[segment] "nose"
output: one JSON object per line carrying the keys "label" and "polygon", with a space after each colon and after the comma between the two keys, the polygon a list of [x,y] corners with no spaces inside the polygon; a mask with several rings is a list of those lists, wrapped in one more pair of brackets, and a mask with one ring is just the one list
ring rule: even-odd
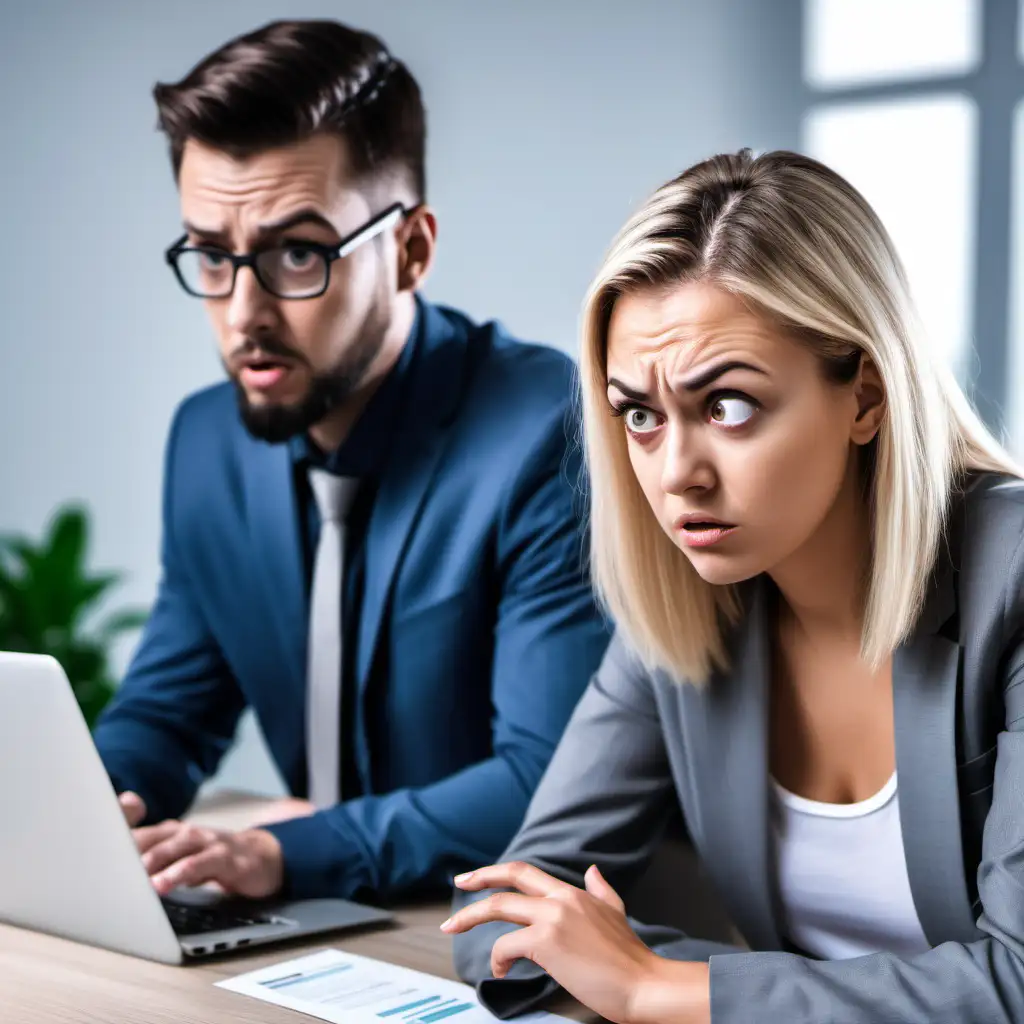
{"label": "nose", "polygon": [[233,332],[242,335],[251,335],[257,333],[259,329],[272,326],[275,318],[275,298],[262,288],[250,267],[239,267],[227,312],[227,324]]}
{"label": "nose", "polygon": [[700,437],[700,428],[677,423],[671,423],[664,448],[665,456],[662,468],[661,485],[664,493],[679,496],[694,490],[706,491],[714,488],[716,476],[709,452],[705,450]]}

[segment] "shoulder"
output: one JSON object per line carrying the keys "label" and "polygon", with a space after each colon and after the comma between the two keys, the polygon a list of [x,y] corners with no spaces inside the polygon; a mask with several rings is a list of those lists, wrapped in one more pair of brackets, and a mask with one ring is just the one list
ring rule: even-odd
{"label": "shoulder", "polygon": [[565,409],[571,404],[576,388],[576,365],[569,355],[548,344],[520,339],[511,334],[499,320],[476,323],[464,314],[448,307],[434,307],[434,311],[446,321],[451,329],[464,336],[467,350],[467,405],[474,406],[484,402],[503,417],[525,418],[545,409]]}
{"label": "shoulder", "polygon": [[548,345],[525,341],[511,335],[498,321],[477,324],[453,310],[435,306],[437,312],[453,321],[466,343],[466,382],[455,419],[458,449],[470,465],[482,458],[505,480],[549,474],[568,457],[577,462],[581,453],[576,422],[576,365],[568,355]]}
{"label": "shoulder", "polygon": [[961,549],[953,554],[958,568],[959,605],[970,636],[1000,624],[1014,633],[1021,627],[1024,614],[1024,481],[1008,475],[985,473],[972,475],[954,502],[951,518],[950,541]]}
{"label": "shoulder", "polygon": [[195,391],[180,402],[173,415],[165,448],[164,465],[165,485],[173,480],[191,490],[214,482],[219,493],[224,483],[239,471],[239,464],[249,449],[258,443],[248,435],[240,418],[234,386],[229,381]]}
{"label": "shoulder", "polygon": [[951,516],[951,539],[959,541],[962,547],[960,562],[962,569],[978,569],[1010,571],[1014,568],[1013,557],[1024,541],[1024,480],[1007,475],[994,473],[980,473],[971,475],[953,501]]}
{"label": "shoulder", "polygon": [[228,382],[221,382],[192,393],[180,402],[174,413],[171,429],[172,438],[176,438],[183,434],[188,435],[195,430],[202,431],[206,440],[209,430],[216,428],[220,434],[228,429],[240,426],[237,408],[237,402],[233,385]]}

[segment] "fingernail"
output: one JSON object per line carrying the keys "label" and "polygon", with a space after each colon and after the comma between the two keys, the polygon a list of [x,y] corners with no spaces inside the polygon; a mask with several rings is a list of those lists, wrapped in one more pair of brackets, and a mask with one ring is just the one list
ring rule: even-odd
{"label": "fingernail", "polygon": [[472,878],[474,872],[470,871],[454,876],[454,884],[461,884],[467,881]]}
{"label": "fingernail", "polygon": [[440,929],[443,931],[447,930],[451,922],[451,916],[440,925]]}

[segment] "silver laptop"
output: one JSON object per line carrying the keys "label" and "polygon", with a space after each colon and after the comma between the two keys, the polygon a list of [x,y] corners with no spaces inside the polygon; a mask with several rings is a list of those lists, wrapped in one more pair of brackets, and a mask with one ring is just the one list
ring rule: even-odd
{"label": "silver laptop", "polygon": [[203,889],[177,890],[163,901],[152,886],[62,667],[51,657],[0,652],[0,921],[167,963],[223,954],[249,946],[389,921],[388,912],[342,900],[236,901]]}

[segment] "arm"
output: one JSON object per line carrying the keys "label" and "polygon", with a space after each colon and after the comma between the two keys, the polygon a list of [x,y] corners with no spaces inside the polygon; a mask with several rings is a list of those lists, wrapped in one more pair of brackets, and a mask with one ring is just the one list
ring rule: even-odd
{"label": "arm", "polygon": [[171,429],[165,461],[163,520],[162,577],[155,605],[123,683],[98,723],[93,739],[117,791],[135,790],[147,804],[147,823],[178,816],[187,809],[199,784],[212,773],[232,740],[244,701],[194,600],[189,581],[183,571],[174,532],[174,497],[175,463],[183,411],[179,410]]}
{"label": "arm", "polygon": [[[586,868],[595,863],[613,888],[622,891],[640,874],[655,850],[676,800],[650,677],[616,637],[576,711],[532,803],[522,829],[500,859],[528,863],[570,884],[583,887]],[[534,963],[522,958],[499,980],[491,977],[491,950],[498,939],[518,926],[494,921],[454,937],[455,968],[462,979],[478,985],[478,992],[486,1007],[502,1019],[526,1011],[556,990],[557,984]],[[642,941],[666,958],[706,961],[712,953],[731,951],[732,947],[690,939],[673,929],[632,924]],[[492,895],[495,889],[470,894],[456,893],[454,910]]]}
{"label": "arm", "polygon": [[449,885],[453,872],[494,859],[514,834],[573,709],[607,645],[607,633],[582,570],[582,521],[573,504],[576,467],[565,468],[565,438],[560,421],[547,433],[508,490],[496,538],[500,589],[490,687],[494,706],[492,756],[430,786],[358,798],[306,818],[267,826],[283,846],[287,891],[294,896],[331,894],[348,897],[366,890],[390,895],[416,886]]}

